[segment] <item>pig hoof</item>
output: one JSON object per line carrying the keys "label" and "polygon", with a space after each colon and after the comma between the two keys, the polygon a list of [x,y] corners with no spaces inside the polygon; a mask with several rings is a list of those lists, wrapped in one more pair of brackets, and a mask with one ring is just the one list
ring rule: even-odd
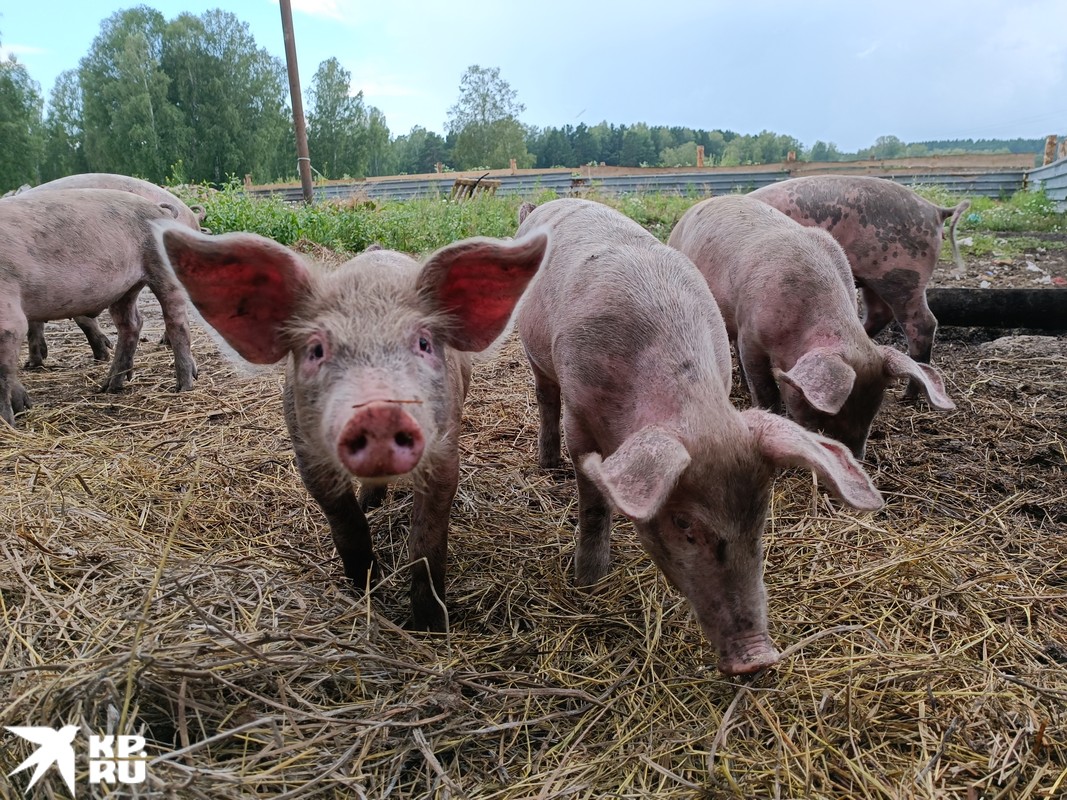
{"label": "pig hoof", "polygon": [[405,630],[435,633],[444,633],[446,629],[445,619],[439,608],[436,614],[413,614],[404,625]]}
{"label": "pig hoof", "polygon": [[26,361],[24,365],[24,369],[31,370],[44,370],[44,362],[41,360],[36,360],[32,359]]}

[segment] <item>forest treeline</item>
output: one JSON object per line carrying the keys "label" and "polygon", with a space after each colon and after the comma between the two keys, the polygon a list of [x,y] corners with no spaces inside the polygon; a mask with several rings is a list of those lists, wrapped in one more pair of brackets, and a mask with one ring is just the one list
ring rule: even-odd
{"label": "forest treeline", "polygon": [[[246,23],[218,8],[199,15],[184,13],[171,20],[145,5],[108,16],[78,68],[60,73],[45,103],[40,86],[14,57],[0,62],[0,192],[80,172],[112,172],[137,176],[159,183],[220,183],[249,174],[256,183],[295,179],[296,165],[292,117],[284,62],[257,45]],[[754,134],[661,125],[598,123],[536,128],[518,121],[525,108],[498,69],[473,65],[461,77],[457,102],[450,110],[443,135],[418,125],[405,134],[393,135],[382,112],[352,90],[352,76],[335,57],[320,63],[304,90],[310,158],[320,177],[337,178],[434,172],[438,165],[449,170],[507,167],[512,158],[520,168],[578,167],[589,163],[616,166],[696,166],[698,145],[704,148],[704,164],[725,166],[782,162],[792,151],[799,160],[832,161],[972,152],[1040,152],[1042,139],[936,141],[908,143],[888,134],[855,153],[842,152],[830,141],[816,141],[808,147],[792,136],[766,131]]]}

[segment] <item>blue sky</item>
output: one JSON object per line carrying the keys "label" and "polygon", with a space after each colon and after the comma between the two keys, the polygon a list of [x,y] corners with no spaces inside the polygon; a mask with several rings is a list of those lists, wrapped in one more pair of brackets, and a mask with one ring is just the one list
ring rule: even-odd
{"label": "blue sky", "polygon": [[[577,0],[292,0],[301,78],[305,91],[320,61],[336,56],[353,75],[353,91],[363,90],[367,102],[382,109],[394,137],[418,124],[443,134],[448,108],[457,101],[461,74],[472,64],[498,68],[527,108],[519,119],[536,126],[642,122],[754,133],[766,129],[795,136],[807,147],[820,138],[848,152],[873,144],[877,136],[891,134],[909,142],[928,139],[1042,137],[1048,133],[1067,134],[1067,0],[898,0],[892,3],[826,1],[712,0],[581,2]],[[77,66],[107,16],[138,3],[101,0],[61,4],[32,0],[0,6],[0,53],[22,60],[47,99],[58,73]],[[221,7],[248,23],[258,45],[284,59],[278,0],[144,0],[169,18]]]}

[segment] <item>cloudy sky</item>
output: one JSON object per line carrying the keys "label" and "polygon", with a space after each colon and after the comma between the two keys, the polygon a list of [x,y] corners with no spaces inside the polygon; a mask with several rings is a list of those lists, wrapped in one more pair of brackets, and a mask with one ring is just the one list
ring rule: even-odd
{"label": "cloudy sky", "polygon": [[[910,0],[873,4],[854,1],[700,0],[581,2],[574,0],[292,0],[301,77],[305,90],[320,61],[336,56],[353,75],[353,89],[383,111],[394,136],[418,125],[443,133],[449,107],[457,100],[461,76],[470,64],[499,68],[526,107],[521,121],[538,126],[644,122],[756,134],[765,129],[797,137],[807,147],[820,138],[847,152],[871,145],[878,136],[892,134],[908,142],[932,139],[1042,137],[1050,133],[1067,134],[1067,0]],[[61,4],[31,0],[4,4],[0,13],[0,51],[22,60],[47,99],[58,73],[78,66],[106,16],[137,4],[98,0]],[[144,0],[169,18],[222,6],[246,22],[259,45],[284,59],[278,0]]]}

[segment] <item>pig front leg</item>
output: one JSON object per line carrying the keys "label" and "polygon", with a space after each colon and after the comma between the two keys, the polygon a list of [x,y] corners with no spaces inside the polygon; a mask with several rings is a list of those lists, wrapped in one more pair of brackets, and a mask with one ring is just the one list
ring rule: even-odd
{"label": "pig front leg", "polygon": [[[897,311],[897,316],[906,337],[909,354],[915,362],[927,364],[931,363],[932,349],[937,326],[937,321],[927,305],[925,289],[911,299],[907,307]],[[921,383],[914,379],[910,379],[904,395],[905,400],[915,400],[924,391]]]}
{"label": "pig front leg", "polygon": [[860,289],[863,300],[864,311],[862,321],[866,332],[872,339],[885,328],[894,317],[893,311],[887,303],[870,288],[864,286]]}
{"label": "pig front leg", "polygon": [[300,433],[291,392],[288,385],[283,395],[284,415],[294,450],[295,461],[303,483],[326,517],[336,550],[341,559],[346,577],[361,591],[378,578],[377,562],[373,550],[368,523],[352,488],[351,476],[345,471],[331,464],[323,464],[322,460],[304,440]]}
{"label": "pig front leg", "polygon": [[561,392],[559,384],[541,371],[530,361],[534,377],[536,398],[539,414],[538,453],[538,464],[543,469],[557,469],[561,462],[561,442],[560,431],[561,409]]}
{"label": "pig front leg", "polygon": [[437,467],[424,485],[416,485],[408,546],[408,552],[412,570],[410,587],[411,615],[408,627],[415,630],[446,631],[445,590],[448,528],[452,503],[458,488],[459,476],[458,445],[453,444],[444,460]]}
{"label": "pig front leg", "polygon": [[159,301],[165,327],[164,338],[168,340],[173,352],[176,377],[176,391],[186,391],[191,389],[198,372],[191,350],[187,310],[183,293],[177,284],[168,280],[153,278],[148,284]]}
{"label": "pig front leg", "polygon": [[132,373],[133,360],[143,323],[143,319],[137,307],[137,300],[143,284],[137,284],[108,308],[117,330],[115,353],[108,376],[99,391],[112,393],[121,391]]}
{"label": "pig front leg", "polygon": [[23,367],[27,369],[42,369],[48,353],[47,343],[44,337],[44,322],[28,322],[27,339],[29,356]]}
{"label": "pig front leg", "polygon": [[[111,343],[109,339],[102,331],[96,319],[90,316],[75,316],[74,320],[84,334],[92,350],[95,360],[99,362],[106,362],[110,359],[111,349]],[[42,327],[42,345],[44,344]],[[48,349],[45,345],[45,354]]]}
{"label": "pig front leg", "polygon": [[573,420],[565,424],[568,446],[574,464],[579,502],[579,526],[575,557],[575,577],[577,587],[589,589],[609,573],[611,561],[610,538],[612,507],[602,491],[583,471],[580,465],[584,456],[596,449],[593,441]]}
{"label": "pig front leg", "polygon": [[738,343],[738,352],[742,374],[746,380],[752,402],[756,406],[767,409],[780,414],[784,412],[780,392],[774,378],[769,357],[761,349],[747,345],[739,338]]}

